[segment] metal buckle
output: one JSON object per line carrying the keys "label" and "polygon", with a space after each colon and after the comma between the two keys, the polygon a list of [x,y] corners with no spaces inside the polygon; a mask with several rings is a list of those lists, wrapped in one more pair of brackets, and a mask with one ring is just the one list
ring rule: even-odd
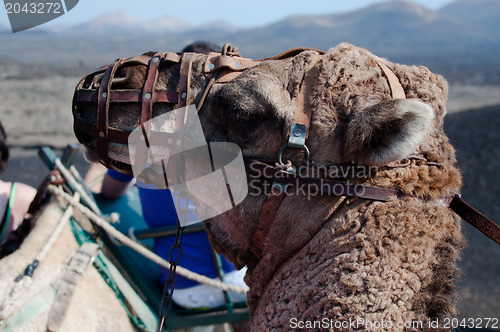
{"label": "metal buckle", "polygon": [[284,151],[288,148],[300,149],[304,150],[306,154],[306,159],[308,163],[310,160],[310,153],[308,148],[305,144],[306,136],[306,125],[302,124],[294,123],[291,126],[291,128],[288,142],[283,145],[279,152],[278,161],[280,165],[284,165],[282,157]]}
{"label": "metal buckle", "polygon": [[288,142],[288,146],[291,148],[302,148],[305,146],[306,134],[306,129],[307,131],[306,125],[303,124],[293,123],[290,129],[290,133]]}
{"label": "metal buckle", "polygon": [[94,243],[85,242],[79,248],[75,250],[69,258],[66,268],[67,270],[71,270],[81,275],[83,275],[86,270],[91,266],[95,259],[97,254],[98,245]]}
{"label": "metal buckle", "polygon": [[[278,161],[279,165],[285,165],[283,162],[282,156],[284,151],[288,148],[291,147],[288,142],[286,143],[285,143],[281,149],[280,149],[278,157]],[[308,147],[305,145],[304,145],[299,148],[304,150],[306,154],[306,161],[309,162],[310,162],[310,153]]]}

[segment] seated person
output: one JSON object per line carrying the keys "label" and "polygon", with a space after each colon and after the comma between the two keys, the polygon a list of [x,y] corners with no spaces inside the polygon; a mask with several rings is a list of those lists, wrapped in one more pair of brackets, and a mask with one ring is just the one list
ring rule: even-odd
{"label": "seated person", "polygon": [[[207,234],[203,232],[183,234],[181,241],[182,251],[180,265],[189,270],[206,276],[210,278],[218,278],[217,268],[214,262]],[[169,190],[159,190],[155,188],[148,189],[145,183],[138,187],[144,218],[149,227],[153,228],[177,224],[176,210]],[[223,292],[219,289],[201,284],[176,274],[175,279],[175,290],[172,298],[176,304],[186,308],[217,307],[225,303]],[[108,169],[102,183],[101,193],[104,197],[113,198],[121,196],[128,188],[133,179],[133,175],[126,175]],[[247,269],[238,270],[222,256],[222,266],[224,273],[224,282],[244,286],[243,278]],[[168,257],[170,250],[175,240],[175,236],[155,238],[154,245],[154,252],[164,258]],[[232,302],[244,302],[246,298],[245,294],[228,292]],[[169,271],[162,268],[161,282],[165,284]],[[194,214],[194,207],[190,206],[188,213]]]}
{"label": "seated person", "polygon": [[221,52],[221,47],[212,43],[204,41],[198,41],[190,44],[185,47],[182,51],[183,52],[193,52],[197,53],[208,54],[207,55],[212,52]]}
{"label": "seated person", "polygon": [[[0,258],[10,252],[4,250],[4,246],[9,239],[9,235],[21,225],[28,210],[29,206],[36,194],[36,190],[32,187],[23,183],[0,181]],[[7,135],[0,121],[0,174],[4,172],[9,156],[9,150],[7,144]]]}

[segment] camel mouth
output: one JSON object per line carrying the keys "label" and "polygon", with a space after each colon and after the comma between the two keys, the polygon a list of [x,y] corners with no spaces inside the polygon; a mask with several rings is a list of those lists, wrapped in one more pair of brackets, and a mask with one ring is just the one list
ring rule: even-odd
{"label": "camel mouth", "polygon": [[[238,244],[230,240],[227,233],[217,227],[217,222],[216,224],[212,223],[212,218],[203,222],[205,226],[205,229],[211,241],[212,245],[217,252],[222,253],[231,261],[232,261],[237,269],[240,269],[249,264],[254,257],[250,255],[247,250],[243,250]],[[224,218],[224,222],[220,224],[223,224],[229,222],[229,220],[225,218],[221,215],[220,215],[215,218]]]}
{"label": "camel mouth", "polygon": [[131,174],[132,172],[131,165],[130,165],[126,163],[122,162],[112,159],[110,159],[109,162],[110,166],[114,169],[122,173]]}
{"label": "camel mouth", "polygon": [[87,148],[86,148],[83,155],[85,160],[90,163],[96,163],[100,161],[98,159],[94,152]]}

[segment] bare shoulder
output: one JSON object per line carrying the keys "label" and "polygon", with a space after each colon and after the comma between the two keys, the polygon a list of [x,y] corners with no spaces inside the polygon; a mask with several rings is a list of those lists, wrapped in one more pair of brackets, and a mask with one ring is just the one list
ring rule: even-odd
{"label": "bare shoulder", "polygon": [[10,190],[11,186],[11,182],[8,182],[0,180],[0,193],[8,193]]}
{"label": "bare shoulder", "polygon": [[18,197],[27,198],[31,201],[34,197],[36,194],[37,190],[33,187],[24,183],[18,183],[20,182],[16,183],[16,198]]}
{"label": "bare shoulder", "polygon": [[16,183],[15,199],[14,204],[14,213],[19,216],[24,216],[36,194],[36,189],[26,184],[22,183]]}

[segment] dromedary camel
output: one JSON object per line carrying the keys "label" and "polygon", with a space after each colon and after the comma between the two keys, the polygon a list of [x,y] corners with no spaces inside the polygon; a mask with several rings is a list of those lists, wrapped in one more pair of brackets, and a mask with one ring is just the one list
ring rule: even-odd
{"label": "dromedary camel", "polygon": [[[298,51],[283,57],[261,61],[246,68],[243,59],[239,74],[222,72],[208,94],[199,113],[207,141],[228,141],[240,145],[244,157],[276,161],[281,147],[287,142],[294,115],[301,103],[312,110],[307,146],[315,165],[373,166],[365,177],[349,180],[366,185],[397,190],[387,202],[332,195],[308,195],[301,192],[284,195],[261,246],[261,254],[255,254],[252,242],[266,197],[259,189],[266,180],[249,177],[250,191],[246,199],[228,212],[204,222],[216,249],[240,267],[248,265],[246,281],[250,288],[247,299],[254,331],[281,331],[304,328],[312,330],[414,330],[447,329],[442,323],[457,313],[454,279],[457,274],[456,261],[463,243],[459,220],[448,208],[443,199],[460,191],[461,177],[455,165],[455,152],[443,130],[443,118],[446,112],[447,84],[443,77],[432,73],[427,68],[396,64],[377,57],[366,50],[347,44],[341,44],[320,56],[313,50]],[[108,166],[126,169],[125,164],[130,164],[127,146],[110,134],[89,135],[80,130],[86,122],[88,128],[95,128],[98,120],[96,104],[89,99],[74,106],[76,135],[95,157],[104,141]],[[109,130],[131,130],[140,124],[141,104],[137,102],[107,104]],[[117,70],[109,86],[114,90],[143,88],[148,67],[138,63],[128,63]],[[187,104],[199,104],[207,83],[205,56],[199,55],[192,62]],[[164,59],[159,66],[155,90],[177,92],[182,64]],[[394,73],[408,99],[393,98],[385,65]],[[286,149],[284,157],[296,166],[305,165],[305,155],[301,149]],[[154,116],[170,111],[175,105],[153,101],[152,112]],[[81,87],[98,90],[102,75],[83,81]],[[310,84],[301,102],[301,81]]]}

